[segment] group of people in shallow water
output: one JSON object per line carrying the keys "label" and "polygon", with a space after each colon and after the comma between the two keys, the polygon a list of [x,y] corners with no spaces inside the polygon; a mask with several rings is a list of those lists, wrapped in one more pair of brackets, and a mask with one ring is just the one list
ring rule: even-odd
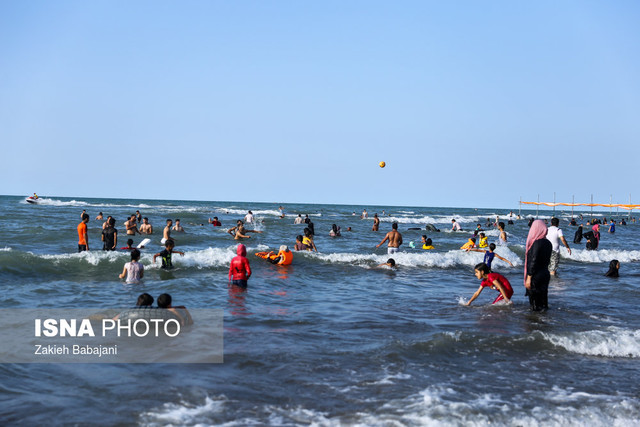
{"label": "group of people in shallow water", "polygon": [[[549,228],[546,221],[531,218],[529,222],[530,229],[527,237],[525,251],[525,265],[523,282],[532,310],[539,311],[548,309],[548,289],[550,278],[558,270],[560,241],[571,255],[571,250],[559,227],[559,220],[553,217]],[[465,305],[470,305],[487,286],[499,292],[493,304],[510,303],[514,291],[508,279],[502,275],[492,271],[493,258],[497,258],[513,266],[509,260],[495,253],[496,244],[487,242],[487,237],[479,222],[473,234],[460,249],[484,253],[483,262],[474,266],[474,273],[481,285]],[[237,254],[230,263],[228,275],[230,284],[245,289],[252,274],[245,244],[240,243],[237,247]],[[184,256],[184,252],[175,250],[175,242],[170,236],[171,231],[183,231],[178,218],[174,227],[169,218],[163,233],[164,250],[153,255],[153,263],[160,256],[163,270],[172,268],[172,254],[177,253]],[[141,252],[132,246],[133,240],[129,238],[127,246],[120,249],[131,251],[131,261],[126,263],[119,277],[129,283],[138,283],[144,276],[144,266],[139,262]],[[302,235],[296,236],[295,251],[317,251],[314,239],[314,225],[309,218],[298,215],[294,224],[306,224]],[[600,237],[600,221],[593,220],[589,231],[584,234],[582,225],[578,226],[574,238],[574,243],[579,243],[585,238],[588,251],[598,249]],[[279,251],[261,252],[256,255],[274,264],[289,265],[293,262],[293,252],[285,245],[281,245]],[[375,248],[387,243],[387,254],[396,254],[403,243],[402,235],[398,230],[398,223],[393,222],[391,229]],[[103,225],[102,239],[104,250],[114,250],[117,243],[117,230],[113,231],[115,219],[109,216]],[[78,229],[79,240],[78,251],[89,250],[87,232],[88,214],[83,211]],[[238,220],[235,226],[226,231],[237,240],[250,238],[249,233],[261,233],[262,231],[245,229],[243,220]],[[487,219],[488,226],[496,226],[499,231],[498,243],[506,244],[507,236],[504,223],[497,218],[495,222]],[[135,224],[141,215],[138,211],[125,222],[128,234],[141,233]],[[620,265],[619,260],[612,260],[605,276],[618,278]],[[432,238],[422,235],[422,250],[434,250]],[[330,237],[341,237],[341,228],[334,223],[329,232]],[[392,257],[385,262],[378,267],[397,268],[397,263]],[[145,234],[151,234],[152,230],[147,218],[142,218]],[[463,231],[456,220],[452,219],[452,231]],[[222,226],[216,216],[208,222],[214,226]],[[375,214],[373,231],[377,231],[380,220]],[[248,222],[255,221],[250,210],[244,220]],[[611,220],[609,233],[615,233],[615,221]],[[369,218],[365,211],[361,218]],[[101,212],[96,219],[103,220]],[[439,232],[435,227],[427,228]],[[412,241],[410,247],[415,248]]]}

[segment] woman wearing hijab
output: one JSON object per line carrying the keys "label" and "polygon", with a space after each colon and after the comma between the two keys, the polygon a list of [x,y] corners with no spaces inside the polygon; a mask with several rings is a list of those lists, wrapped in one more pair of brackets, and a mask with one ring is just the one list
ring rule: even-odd
{"label": "woman wearing hijab", "polygon": [[610,277],[619,277],[619,272],[620,264],[618,260],[615,259],[611,261],[609,265],[609,269],[605,275],[605,276]]}
{"label": "woman wearing hijab", "polygon": [[526,242],[524,287],[527,289],[526,295],[528,295],[532,311],[537,311],[546,310],[548,306],[547,296],[548,292],[548,286],[550,279],[550,274],[548,269],[550,261],[552,249],[552,245],[550,241],[546,239],[547,231],[547,227],[542,220],[535,220],[532,224]]}
{"label": "woman wearing hijab", "polygon": [[581,241],[583,237],[583,227],[581,226],[579,226],[574,236],[574,243],[578,244],[582,242]]}

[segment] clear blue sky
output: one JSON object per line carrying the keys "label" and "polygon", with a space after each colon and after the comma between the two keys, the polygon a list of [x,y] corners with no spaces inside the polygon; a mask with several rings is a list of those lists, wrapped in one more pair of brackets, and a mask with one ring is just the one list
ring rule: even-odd
{"label": "clear blue sky", "polygon": [[[588,201],[592,193],[597,202],[640,200],[637,182],[640,147],[640,1],[400,1],[185,1],[4,1],[0,2],[0,137],[3,161],[0,170],[0,194],[138,198],[436,206],[516,207],[518,199],[551,201],[555,190],[558,201]],[[387,162],[385,170],[376,166],[381,159]]]}

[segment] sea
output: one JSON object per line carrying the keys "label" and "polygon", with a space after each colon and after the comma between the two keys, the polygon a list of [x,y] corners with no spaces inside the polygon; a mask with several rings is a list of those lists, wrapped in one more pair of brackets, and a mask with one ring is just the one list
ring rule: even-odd
{"label": "sea", "polygon": [[[0,425],[38,425],[409,426],[568,426],[637,426],[640,419],[640,223],[619,224],[614,235],[604,229],[598,251],[586,251],[584,245],[572,243],[576,227],[568,225],[572,211],[532,210],[513,210],[507,245],[499,245],[495,251],[514,265],[495,259],[493,269],[509,279],[514,289],[513,305],[491,306],[497,292],[487,288],[470,307],[463,305],[480,286],[472,271],[484,254],[459,250],[479,222],[492,243],[498,240],[498,230],[486,222],[509,221],[509,209],[347,205],[42,197],[38,206],[26,203],[24,197],[1,196],[0,203],[0,308],[106,308],[133,306],[139,293],[171,293],[174,304],[193,309],[222,309],[224,352],[222,363],[0,364]],[[573,254],[562,248],[559,275],[550,282],[548,312],[531,313],[523,285],[524,247],[529,217],[559,218]],[[130,257],[128,251],[102,252],[99,212],[116,218],[120,247],[126,244],[123,222],[137,210],[153,224],[154,232],[141,257],[146,273],[140,284],[126,284],[117,277]],[[238,244],[227,231],[250,210],[255,216],[250,239],[245,240],[253,274],[244,293],[229,287],[228,269]],[[292,266],[275,266],[255,256],[257,252],[293,246],[306,225],[294,225],[296,215],[308,215],[314,225],[317,252],[295,252]],[[160,242],[166,219],[180,219],[185,233],[172,232],[181,255],[173,256],[174,270],[164,272],[152,256],[162,249]],[[386,245],[375,249],[395,221],[404,239],[401,251],[393,256],[398,268],[379,267],[388,260]],[[91,216],[88,231],[91,252],[77,253],[77,227],[83,209]],[[604,277],[612,258],[620,261],[620,278]],[[435,250],[421,250],[421,235],[432,238]],[[591,219],[591,212],[574,212],[580,223]],[[333,223],[341,227],[342,237],[329,237]],[[371,231],[375,212],[381,219],[379,232]],[[451,232],[451,218],[459,221],[464,231]],[[218,216],[223,227],[212,227],[207,219]],[[629,214],[612,212],[616,220]],[[610,217],[609,212],[598,212],[597,217]],[[427,223],[441,231],[426,231]],[[360,219],[365,208],[370,218]],[[10,346],[3,342],[0,355]]]}

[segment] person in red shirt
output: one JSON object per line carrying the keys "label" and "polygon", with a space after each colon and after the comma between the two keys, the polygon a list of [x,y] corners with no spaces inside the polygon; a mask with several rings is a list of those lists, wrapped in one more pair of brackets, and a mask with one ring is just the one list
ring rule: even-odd
{"label": "person in red shirt", "polygon": [[508,304],[512,303],[510,299],[513,294],[513,290],[508,280],[500,274],[491,272],[488,266],[484,263],[480,263],[475,266],[475,275],[481,282],[480,286],[478,289],[466,304],[468,306],[477,298],[486,286],[499,291],[499,295],[492,304],[495,304],[503,300]]}
{"label": "person in red shirt", "polygon": [[246,289],[248,280],[251,275],[251,270],[249,262],[246,256],[246,248],[244,244],[238,244],[237,249],[237,256],[232,259],[229,270],[229,279],[232,283],[232,284]]}
{"label": "person in red shirt", "polygon": [[87,233],[87,224],[89,221],[89,215],[83,212],[82,217],[82,221],[77,228],[79,237],[78,246],[78,252],[87,251],[89,250],[88,238]]}

